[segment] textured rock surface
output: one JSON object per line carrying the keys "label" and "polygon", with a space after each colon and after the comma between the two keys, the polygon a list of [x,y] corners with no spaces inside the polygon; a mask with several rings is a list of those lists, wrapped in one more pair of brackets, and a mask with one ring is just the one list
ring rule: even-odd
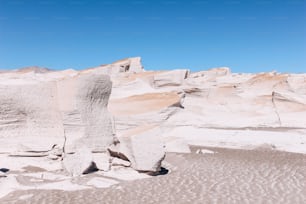
{"label": "textured rock surface", "polygon": [[188,77],[189,71],[187,70],[174,70],[172,71],[171,71],[154,75],[153,82],[153,83],[156,88],[160,87],[169,86],[179,86],[183,84],[185,78],[186,79]]}
{"label": "textured rock surface", "polygon": [[92,71],[104,74],[116,76],[121,74],[128,73],[136,73],[143,72],[143,67],[141,63],[141,59],[140,57],[136,57],[134,58],[128,58],[117,61],[111,64],[105,65],[103,65],[89,69],[82,71],[85,72],[92,72]]}
{"label": "textured rock surface", "polygon": [[[266,73],[243,74],[232,73],[228,67],[222,67],[199,72],[189,73],[185,70],[161,71],[148,71],[135,74],[129,73],[121,75],[111,76],[114,86],[109,105],[110,109],[114,116],[118,133],[123,134],[130,129],[149,124],[157,125],[161,128],[167,151],[189,152],[188,144],[195,144],[197,139],[202,145],[232,147],[242,147],[254,144],[258,145],[271,142],[276,143],[276,149],[301,152],[306,152],[304,131],[306,127],[306,84],[306,74],[283,74],[274,72]],[[242,136],[236,137],[238,130],[254,130],[247,141]],[[275,141],[273,136],[269,138],[270,132],[279,131],[284,129],[282,137]],[[218,136],[220,129],[228,129],[228,135],[226,139]],[[257,141],[255,134],[259,134],[262,141]],[[293,134],[296,139],[290,140]],[[206,139],[206,143],[202,142]]]}
{"label": "textured rock surface", "polygon": [[[68,70],[55,72],[35,67],[31,67],[10,72],[3,72],[0,76],[0,140],[1,144],[0,153],[5,153],[14,157],[45,157],[56,162],[63,156],[63,166],[72,176],[79,176],[90,168],[96,167],[101,170],[108,171],[112,161],[107,154],[107,149],[114,141],[115,131],[115,125],[112,117],[108,111],[107,107],[112,88],[112,79],[140,74],[143,70],[140,58],[128,58],[111,64],[81,71]],[[165,105],[174,107],[180,105],[180,97],[175,93],[170,92],[161,95],[157,92],[156,96],[150,94],[137,97],[130,97],[129,105],[135,104],[141,98],[137,106],[156,105],[153,111],[156,116],[155,123],[161,123],[164,119],[154,112],[163,110]],[[129,151],[134,158],[132,166],[136,169],[147,171],[156,171],[160,166],[164,153],[155,161],[154,156],[148,158],[154,163],[150,166],[144,163],[142,157],[151,156],[132,148],[140,142],[144,148],[153,146],[138,135],[130,140],[130,144],[134,144]],[[142,125],[137,121],[150,118],[151,114],[145,115],[147,111],[143,110],[137,110],[133,125],[137,126]],[[113,159],[113,166],[131,166],[130,162]],[[160,135],[155,134],[159,147],[156,151],[158,155],[163,145],[160,140]],[[121,99],[118,99],[116,108],[120,113]],[[123,116],[135,114],[135,109]],[[151,148],[150,153],[155,154],[155,150]],[[155,137],[149,136],[149,140]]]}
{"label": "textured rock surface", "polygon": [[[34,67],[8,72],[0,72],[0,153],[6,153],[15,156],[27,156],[46,157],[57,160],[64,150],[68,153],[74,152],[79,145],[84,144],[95,153],[102,154],[112,142],[116,130],[120,139],[120,135],[130,135],[131,140],[127,144],[144,137],[134,137],[129,131],[150,126],[158,126],[167,151],[190,152],[188,145],[197,143],[210,146],[243,147],[251,145],[274,144],[277,149],[289,151],[306,152],[306,117],[306,74],[281,74],[276,72],[252,74],[242,74],[232,73],[229,68],[223,67],[192,73],[185,69],[169,71],[144,71],[139,58],[129,58],[107,65],[103,65],[81,71],[70,70],[56,71]],[[149,130],[143,130],[140,135],[152,135]],[[102,162],[98,162],[103,170],[108,168]],[[130,155],[134,154],[133,146],[129,146]],[[132,165],[136,168],[136,159]],[[108,112],[108,108],[112,114],[113,118]],[[221,129],[228,129],[224,133]]]}
{"label": "textured rock surface", "polygon": [[[301,116],[306,112],[306,93],[305,89],[306,83],[306,75],[270,73],[250,74],[239,74],[231,73],[228,68],[216,68],[211,70],[192,73],[184,78],[180,78],[179,82],[169,82],[172,80],[176,81],[178,74],[173,73],[186,73],[186,70],[165,72],[149,73],[146,75],[135,75],[135,78],[129,77],[129,81],[116,84],[115,95],[111,96],[110,107],[115,116],[120,121],[119,124],[124,124],[124,120],[121,116],[129,112],[138,111],[156,113],[155,104],[146,104],[133,108],[130,106],[123,106],[120,108],[115,108],[118,102],[128,104],[132,97],[135,104],[141,103],[146,95],[152,98],[159,94],[161,95],[168,92],[176,93],[181,97],[180,102],[180,106],[184,107],[177,110],[174,115],[172,112],[165,122],[173,127],[185,125],[198,127],[221,128],[275,127],[302,128],[306,127],[306,118]],[[164,103],[164,108],[169,109],[172,107]],[[162,81],[166,82],[161,86],[155,86]],[[132,120],[126,119],[127,125]],[[119,92],[124,93],[121,98]],[[127,83],[129,91],[127,92]]]}
{"label": "textured rock surface", "polygon": [[65,151],[68,152],[72,152],[75,150],[75,146],[82,144],[86,144],[92,151],[99,152],[97,151],[103,152],[112,142],[112,136],[114,132],[112,125],[111,117],[107,110],[108,101],[111,91],[111,83],[108,76],[99,74],[86,74],[67,80],[63,80],[58,83],[58,94],[61,99],[59,102],[60,111],[62,114],[64,131],[65,131],[66,142]]}
{"label": "textured rock surface", "polygon": [[9,153],[17,151],[49,151],[55,143],[62,146],[64,144],[63,129],[61,121],[61,113],[59,112],[57,104],[58,100],[56,82],[31,82],[24,84],[3,84],[3,80],[0,84],[0,141],[1,145],[0,152],[5,152]]}
{"label": "textured rock surface", "polygon": [[73,154],[66,154],[63,159],[63,165],[66,171],[72,176],[79,176],[85,173],[87,173],[94,169],[96,167],[93,161],[93,157],[92,153],[90,149],[86,147],[81,147],[77,149],[77,151]]}
{"label": "textured rock surface", "polygon": [[144,127],[139,127],[128,131],[123,135],[119,137],[119,143],[110,147],[109,149],[112,155],[125,159],[131,162],[131,167],[139,171],[150,171],[155,172],[160,170],[161,163],[165,156],[165,152],[160,130],[160,129],[155,127],[149,126],[142,126]]}
{"label": "textured rock surface", "polygon": [[110,101],[109,109],[115,117],[116,123],[116,127],[118,131],[123,130],[127,130],[134,127],[150,124],[153,125],[159,125],[163,123],[172,115],[180,109],[181,109],[181,96],[174,92],[165,92],[161,93],[153,93],[137,95],[132,96],[118,99],[114,99]]}
{"label": "textured rock surface", "polygon": [[53,146],[57,146],[69,152],[73,152],[76,145],[85,144],[93,151],[105,151],[107,146],[112,143],[112,139],[114,131],[112,125],[111,117],[107,110],[108,99],[111,92],[111,82],[109,76],[93,73],[87,73],[74,76],[68,76],[62,73],[58,73],[58,79],[54,78],[45,73],[45,81],[40,80],[41,75],[34,72],[30,75],[22,73],[11,73],[10,77],[0,82],[0,142],[3,144],[0,150],[2,152],[42,152],[51,151]]}
{"label": "textured rock surface", "polygon": [[104,171],[109,171],[111,167],[110,168],[111,163],[111,159],[109,154],[107,153],[94,153],[93,156],[93,160],[97,168],[98,169]]}
{"label": "textured rock surface", "polygon": [[[128,58],[114,63],[80,71],[71,70],[55,71],[33,67],[12,71],[0,71],[0,187],[0,197],[16,190],[47,189],[64,190],[75,190],[90,189],[110,186],[121,180],[130,180],[149,177],[139,171],[158,171],[161,166],[167,168],[177,168],[162,161],[165,155],[165,151],[191,153],[190,145],[199,146],[270,150],[277,150],[293,152],[306,153],[306,74],[281,74],[276,72],[252,74],[243,74],[231,73],[230,69],[225,67],[192,73],[186,70],[162,71],[144,71],[139,58]],[[70,175],[77,176],[95,168],[103,170],[87,177],[71,178],[63,174],[63,167]],[[199,154],[208,152],[197,146]],[[110,157],[105,149],[110,149],[114,158]],[[102,176],[117,179],[111,181]],[[108,113],[108,109],[112,112],[113,117]],[[177,177],[180,184],[182,177]]]}

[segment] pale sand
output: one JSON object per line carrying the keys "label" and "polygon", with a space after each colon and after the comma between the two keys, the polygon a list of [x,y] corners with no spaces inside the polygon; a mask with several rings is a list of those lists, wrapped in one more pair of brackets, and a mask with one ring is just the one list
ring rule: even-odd
{"label": "pale sand", "polygon": [[[124,181],[107,188],[101,189],[73,191],[69,192],[54,190],[32,190],[12,192],[0,200],[0,204],[11,203],[37,203],[41,204],[82,203],[166,203],[184,204],[189,203],[306,203],[306,155],[264,150],[239,150],[214,148],[192,147],[192,154],[184,154],[168,153],[166,159],[166,166],[172,171],[166,175],[131,181]],[[218,153],[210,154],[196,154],[198,149],[208,149],[203,151],[211,150]]]}

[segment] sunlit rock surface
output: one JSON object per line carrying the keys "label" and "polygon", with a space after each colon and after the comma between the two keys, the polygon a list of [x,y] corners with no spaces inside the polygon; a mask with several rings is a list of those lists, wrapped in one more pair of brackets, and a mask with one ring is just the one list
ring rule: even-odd
{"label": "sunlit rock surface", "polygon": [[[70,191],[111,187],[123,180],[131,180],[150,177],[145,172],[165,170],[163,167],[169,168],[170,172],[178,168],[185,171],[181,164],[163,162],[166,152],[187,153],[192,154],[191,146],[220,147],[253,150],[262,153],[278,150],[289,152],[303,153],[301,159],[306,152],[306,74],[284,74],[275,72],[263,73],[232,73],[228,67],[215,68],[198,72],[191,72],[187,69],[167,71],[145,71],[141,63],[141,59],[137,57],[124,59],[108,65],[103,65],[79,71],[72,70],[54,71],[45,68],[29,67],[18,70],[0,72],[0,198],[15,190],[49,189]],[[224,158],[218,159],[217,153],[211,154],[199,147],[196,157],[211,155],[216,159],[216,163],[228,164]],[[82,177],[93,166],[96,172],[92,176]],[[199,167],[194,178],[196,182],[200,176],[203,168]],[[192,162],[186,162],[188,168],[192,169]],[[176,180],[183,185],[179,175]],[[252,170],[256,162],[248,166]],[[210,173],[215,171],[205,169]],[[217,168],[212,164],[211,169]],[[299,166],[298,171],[304,168]],[[280,189],[280,195],[284,195]]]}

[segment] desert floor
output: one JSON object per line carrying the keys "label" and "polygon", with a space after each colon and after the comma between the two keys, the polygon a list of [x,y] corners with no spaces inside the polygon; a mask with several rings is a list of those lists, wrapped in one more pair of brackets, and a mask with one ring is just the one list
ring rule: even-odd
{"label": "desert floor", "polygon": [[[11,203],[48,204],[75,203],[117,203],[173,203],[177,204],[196,203],[306,203],[306,154],[289,153],[263,149],[253,150],[240,150],[194,146],[190,154],[167,153],[164,166],[169,169],[168,174],[132,181],[123,181],[108,188],[99,188],[87,190],[71,191],[47,190],[37,190],[15,191],[0,199],[0,204]],[[200,149],[206,149],[203,153],[198,154]],[[84,176],[87,177],[95,176],[89,174]],[[210,150],[215,153],[210,153],[206,150]]]}

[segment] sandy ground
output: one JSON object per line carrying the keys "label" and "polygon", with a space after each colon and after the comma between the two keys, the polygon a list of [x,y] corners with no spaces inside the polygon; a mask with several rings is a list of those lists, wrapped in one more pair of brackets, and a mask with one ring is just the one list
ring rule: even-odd
{"label": "sandy ground", "polygon": [[[99,188],[87,190],[72,191],[48,190],[37,190],[15,191],[0,199],[0,204],[19,203],[37,203],[41,204],[46,203],[51,204],[74,203],[166,203],[184,204],[186,203],[306,203],[306,154],[287,153],[262,149],[254,150],[239,150],[205,147],[192,147],[192,153],[188,154],[168,153],[165,162],[165,166],[170,170],[168,174],[132,181],[123,181],[108,188]],[[90,177],[94,175],[87,175]]]}

